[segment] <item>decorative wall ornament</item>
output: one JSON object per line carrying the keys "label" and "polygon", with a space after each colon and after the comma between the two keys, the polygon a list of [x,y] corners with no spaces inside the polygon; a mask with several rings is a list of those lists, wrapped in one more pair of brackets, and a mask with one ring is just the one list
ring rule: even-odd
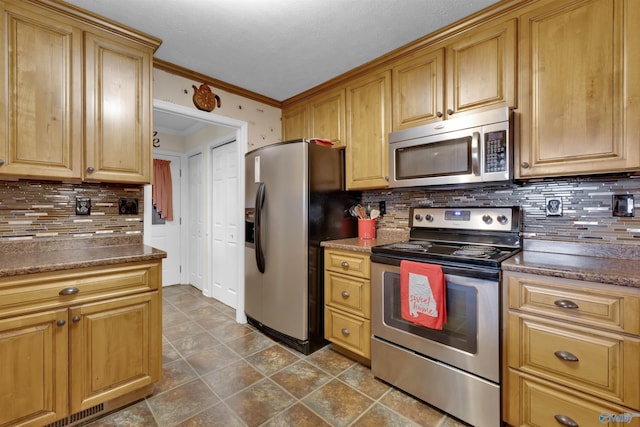
{"label": "decorative wall ornament", "polygon": [[158,132],[157,131],[153,131],[153,140],[152,138],[153,147],[157,147],[156,148],[160,147],[160,140],[158,136],[157,137]]}
{"label": "decorative wall ornament", "polygon": [[193,100],[194,104],[198,109],[209,112],[213,111],[217,105],[218,109],[221,105],[221,100],[219,96],[213,93],[207,84],[203,82],[199,88],[194,85],[192,86],[194,90]]}

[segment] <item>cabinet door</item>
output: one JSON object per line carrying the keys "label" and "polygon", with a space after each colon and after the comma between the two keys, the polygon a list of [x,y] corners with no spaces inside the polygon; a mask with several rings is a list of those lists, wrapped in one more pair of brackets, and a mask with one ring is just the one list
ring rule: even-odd
{"label": "cabinet door", "polygon": [[85,134],[86,138],[84,179],[105,182],[149,183],[151,179],[151,83],[152,50],[133,43],[129,43],[107,33],[101,34],[85,33],[85,64],[86,111]]}
{"label": "cabinet door", "polygon": [[509,20],[493,27],[474,30],[462,36],[448,46],[446,51],[447,59],[447,85],[446,116],[483,108],[516,107],[516,20]]}
{"label": "cabinet door", "polygon": [[345,90],[342,88],[337,90],[313,99],[309,104],[310,118],[310,138],[318,138],[329,139],[334,143],[333,147],[340,147],[345,145]]}
{"label": "cabinet door", "polygon": [[0,365],[3,373],[0,379],[0,426],[40,426],[50,423],[67,415],[68,377],[68,340],[67,309],[61,309],[42,313],[27,315],[0,320]]}
{"label": "cabinet door", "polygon": [[424,124],[443,119],[443,105],[444,87],[443,83],[444,73],[444,49],[440,48],[426,52],[421,53],[392,67],[393,117],[393,131]]}
{"label": "cabinet door", "polygon": [[109,300],[70,308],[70,371],[71,391],[70,402],[71,414],[80,411],[148,385],[160,379],[161,373],[161,302],[158,291],[145,294]]}
{"label": "cabinet door", "polygon": [[388,187],[388,136],[391,126],[391,70],[372,74],[351,83],[347,88],[346,94],[347,112],[347,132],[346,169],[347,189],[353,190],[383,188]]}
{"label": "cabinet door", "polygon": [[283,141],[310,137],[309,136],[309,126],[307,103],[283,110],[282,116],[283,124]]}
{"label": "cabinet door", "polygon": [[522,111],[519,173],[521,177],[571,175],[587,173],[601,173],[640,169],[640,123],[637,119],[640,115],[640,46],[637,42],[640,38],[640,7],[636,0],[594,0],[567,2],[546,2],[543,6],[521,16],[522,34],[520,44]]}
{"label": "cabinet door", "polygon": [[0,174],[19,177],[79,179],[81,175],[82,148],[82,75],[82,33],[67,20],[52,13],[44,15],[40,9],[31,7],[23,2],[5,2],[2,11],[3,28],[0,43],[0,54],[4,61],[0,71],[0,159],[3,163],[0,167]]}

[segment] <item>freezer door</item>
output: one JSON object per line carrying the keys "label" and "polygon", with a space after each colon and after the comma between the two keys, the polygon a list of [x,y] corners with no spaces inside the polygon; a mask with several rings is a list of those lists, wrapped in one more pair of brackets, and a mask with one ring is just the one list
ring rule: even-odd
{"label": "freezer door", "polygon": [[[245,303],[245,310],[251,317],[272,329],[299,340],[308,340],[308,205],[309,201],[308,188],[308,144],[303,142],[272,145],[249,153],[246,157],[246,184],[247,188],[246,207],[255,208],[255,196],[260,183],[264,183],[264,200],[261,210],[261,218],[255,221],[261,223],[260,236],[256,235],[255,240],[259,240],[264,258],[264,271],[262,275],[261,294],[253,288],[254,279],[246,276]],[[262,312],[260,317],[254,316],[250,313],[258,303],[257,298],[261,299]],[[246,263],[256,265],[255,253],[251,254],[247,251]]]}

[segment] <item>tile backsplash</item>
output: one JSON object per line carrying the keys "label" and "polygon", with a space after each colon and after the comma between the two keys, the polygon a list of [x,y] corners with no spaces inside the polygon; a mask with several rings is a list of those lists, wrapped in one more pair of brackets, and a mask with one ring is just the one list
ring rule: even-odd
{"label": "tile backsplash", "polygon": [[[68,183],[30,180],[28,181],[0,181],[0,241],[40,239],[44,238],[112,236],[121,235],[143,235],[143,210],[144,188],[140,185],[84,183]],[[137,215],[119,215],[119,198],[131,198],[138,199],[139,209]],[[76,215],[76,202],[76,198],[91,198],[90,215]]]}
{"label": "tile backsplash", "polygon": [[[374,204],[385,200],[387,213],[378,223],[378,228],[408,228],[409,207],[420,206],[444,207],[451,206],[520,206],[523,213],[523,237],[528,239],[575,241],[587,241],[605,243],[640,245],[640,179],[636,177],[618,176],[593,176],[585,177],[547,179],[527,183],[469,189],[440,189],[418,188],[391,190],[370,191],[363,193],[363,202]],[[613,195],[628,194],[635,195],[636,217],[614,217],[612,213]],[[562,216],[546,216],[545,207],[545,197],[561,198],[563,206]]]}

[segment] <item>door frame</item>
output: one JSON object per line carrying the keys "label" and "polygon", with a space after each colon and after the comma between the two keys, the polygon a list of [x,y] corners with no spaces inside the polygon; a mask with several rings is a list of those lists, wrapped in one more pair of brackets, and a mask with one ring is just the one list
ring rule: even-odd
{"label": "door frame", "polygon": [[[225,126],[235,130],[235,138],[237,142],[238,177],[238,191],[244,192],[245,168],[244,159],[248,146],[248,123],[240,120],[207,112],[157,99],[153,99],[153,109],[162,112],[195,119],[211,125]],[[239,244],[236,256],[238,260],[237,269],[238,284],[236,318],[237,323],[247,323],[244,308],[244,244]],[[150,195],[145,192],[144,215],[144,227],[143,242],[149,246],[151,221]],[[211,197],[210,183],[205,181],[203,197],[206,197],[207,215],[210,215]],[[208,147],[208,152],[204,151],[205,176],[211,175],[208,170],[210,147]],[[237,224],[244,224],[244,206],[239,206]],[[210,221],[205,221],[207,241],[211,238]],[[239,235],[240,242],[244,242],[244,227],[240,226]],[[211,255],[211,245],[207,244],[205,250],[207,260]],[[210,280],[209,269],[205,269],[205,284],[209,284]],[[238,197],[239,202],[244,204],[244,193]],[[183,196],[181,208],[185,209]],[[186,259],[181,263],[185,265]]]}

